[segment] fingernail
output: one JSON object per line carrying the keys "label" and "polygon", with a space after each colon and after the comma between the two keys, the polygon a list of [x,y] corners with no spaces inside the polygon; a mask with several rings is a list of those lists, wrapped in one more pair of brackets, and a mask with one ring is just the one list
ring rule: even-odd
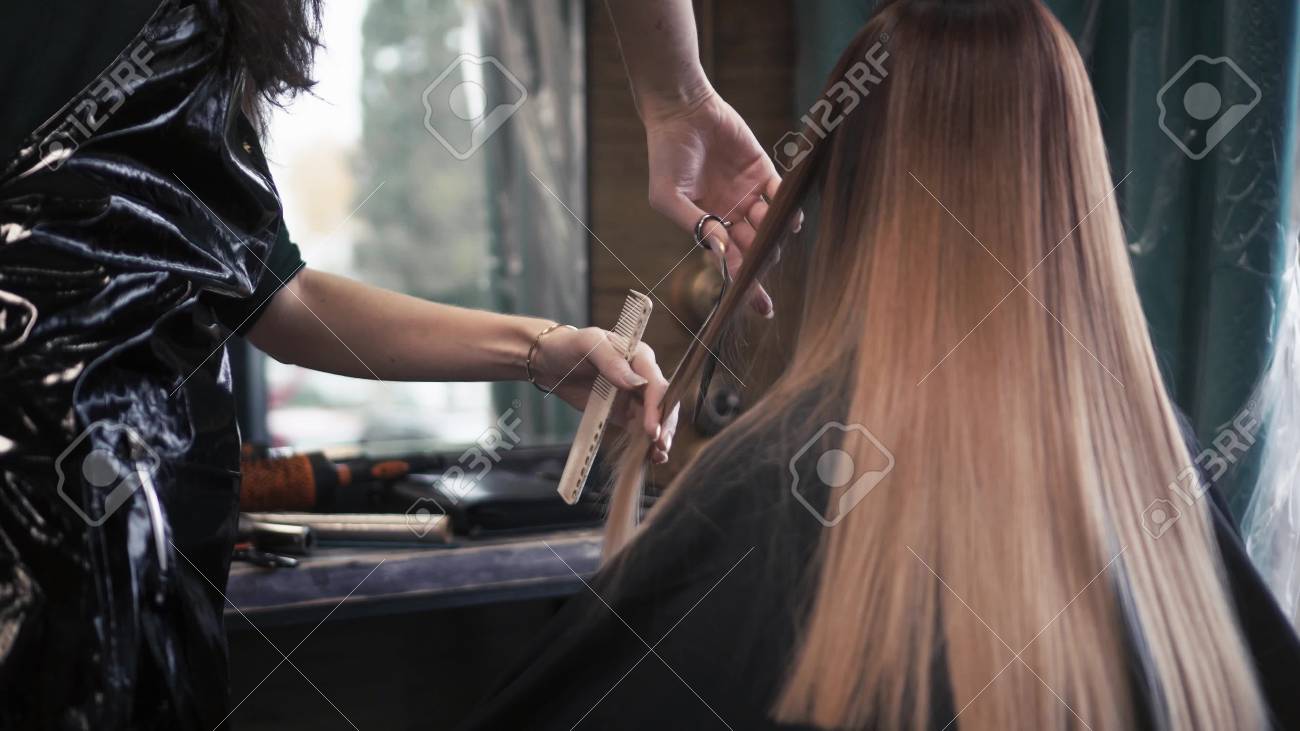
{"label": "fingernail", "polygon": [[662,431],[662,427],[660,425],[656,425],[653,434],[652,441],[659,441],[660,436]]}
{"label": "fingernail", "polygon": [[674,436],[674,433],[670,432],[665,435],[664,440],[664,451],[666,452],[671,450],[673,440]]}
{"label": "fingernail", "polygon": [[648,383],[647,379],[634,372],[626,377],[626,381],[629,386],[633,388],[643,386]]}
{"label": "fingernail", "polygon": [[668,460],[668,456],[665,452],[657,451],[654,459],[657,464],[665,464]]}

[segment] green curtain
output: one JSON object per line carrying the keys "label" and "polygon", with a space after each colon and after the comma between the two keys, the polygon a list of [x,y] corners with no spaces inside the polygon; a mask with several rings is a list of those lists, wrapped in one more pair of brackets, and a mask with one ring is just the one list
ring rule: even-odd
{"label": "green curtain", "polygon": [[[1188,416],[1199,438],[1206,444],[1245,407],[1271,355],[1281,274],[1294,250],[1286,240],[1294,174],[1300,11],[1292,0],[1044,0],[1075,38],[1091,72],[1116,180],[1130,173],[1116,194],[1127,229],[1134,269],[1160,363],[1173,397]],[[874,3],[818,0],[800,4],[797,110],[807,109],[840,52],[868,15]],[[1249,499],[1263,449],[1253,448],[1219,482],[1239,518]],[[1227,133],[1211,141],[1211,128]],[[1166,110],[1163,126],[1159,96]]]}

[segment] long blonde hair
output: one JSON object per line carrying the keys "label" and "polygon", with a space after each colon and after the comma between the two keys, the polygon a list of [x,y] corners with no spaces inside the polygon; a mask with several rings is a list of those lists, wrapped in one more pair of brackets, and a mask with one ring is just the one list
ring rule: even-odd
{"label": "long blonde hair", "polygon": [[[940,672],[962,728],[1123,728],[1145,723],[1168,729],[1253,729],[1267,726],[1267,715],[1229,597],[1207,512],[1188,509],[1158,540],[1142,530],[1140,515],[1191,462],[1160,377],[1132,276],[1090,82],[1071,38],[1038,0],[967,1],[900,0],[884,2],[842,56],[824,95],[843,119],[822,139],[805,127],[813,148],[786,179],[731,291],[700,339],[713,350],[747,290],[767,270],[801,205],[817,212],[813,242],[785,242],[784,258],[797,260],[805,298],[790,364],[769,392],[684,468],[641,528],[636,525],[647,443],[634,439],[616,471],[605,555],[636,551],[638,531],[654,530],[655,516],[689,490],[708,490],[701,462],[722,463],[751,439],[764,439],[763,451],[789,459],[812,434],[788,429],[790,406],[818,389],[827,396],[820,410],[864,426],[894,457],[893,469],[862,503],[822,532],[799,635],[773,717],[823,728],[941,726],[951,719],[931,717]],[[888,39],[887,77],[851,107],[834,88],[883,39]],[[696,348],[670,386],[669,403],[680,401],[708,353]],[[860,465],[879,458],[870,441],[845,439],[838,446]]]}

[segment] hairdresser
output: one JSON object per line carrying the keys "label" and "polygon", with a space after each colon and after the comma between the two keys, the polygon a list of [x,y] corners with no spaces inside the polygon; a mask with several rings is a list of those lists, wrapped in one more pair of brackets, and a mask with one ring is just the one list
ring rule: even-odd
{"label": "hairdresser", "polygon": [[[222,725],[229,709],[222,608],[237,513],[239,441],[225,343],[236,332],[279,360],[333,373],[386,380],[529,380],[578,406],[599,373],[623,390],[619,412],[631,429],[649,433],[657,461],[666,460],[675,422],[658,409],[666,383],[650,349],[641,345],[629,364],[618,356],[605,331],[426,302],[306,268],[282,224],[280,199],[267,169],[256,120],[268,103],[311,87],[310,64],[317,41],[320,0],[50,0],[5,4],[0,14],[0,247],[0,729],[212,729]],[[705,210],[723,212],[737,223],[724,236],[745,247],[777,181],[749,131],[700,74],[688,0],[652,4],[627,1],[610,5],[624,39],[631,79],[650,139],[653,201],[684,228]]]}

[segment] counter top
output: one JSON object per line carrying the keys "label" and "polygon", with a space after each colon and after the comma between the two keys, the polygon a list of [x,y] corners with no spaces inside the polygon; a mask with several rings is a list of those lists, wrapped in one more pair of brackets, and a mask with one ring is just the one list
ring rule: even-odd
{"label": "counter top", "polygon": [[[432,609],[570,595],[583,588],[582,580],[593,573],[598,565],[601,535],[600,530],[573,530],[497,539],[469,540],[447,547],[321,547],[293,568],[265,568],[244,562],[233,563],[227,588],[227,617],[242,614],[260,626]],[[232,632],[248,625],[244,622],[230,622]]]}

